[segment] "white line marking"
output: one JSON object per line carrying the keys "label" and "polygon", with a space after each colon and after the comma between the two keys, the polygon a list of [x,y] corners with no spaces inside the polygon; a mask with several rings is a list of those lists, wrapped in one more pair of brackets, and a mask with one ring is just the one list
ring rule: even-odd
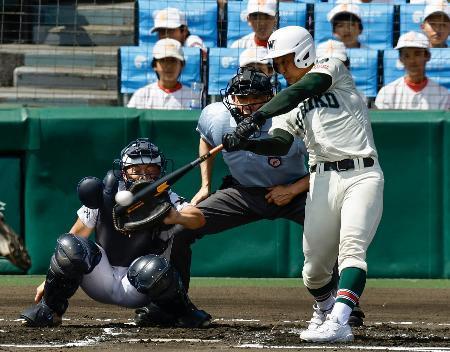
{"label": "white line marking", "polygon": [[256,319],[249,319],[235,318],[229,319],[222,318],[218,318],[213,320],[214,321],[222,321],[229,322],[227,321],[236,322],[259,322],[262,320]]}
{"label": "white line marking", "polygon": [[243,344],[234,346],[236,348],[244,348],[267,349],[297,349],[301,350],[310,349],[321,349],[344,350],[352,349],[357,350],[364,350],[371,351],[375,350],[392,351],[422,352],[445,352],[450,351],[450,348],[444,347],[405,347],[383,346],[349,346],[336,344],[331,346],[321,345],[309,345],[277,346],[257,344]]}

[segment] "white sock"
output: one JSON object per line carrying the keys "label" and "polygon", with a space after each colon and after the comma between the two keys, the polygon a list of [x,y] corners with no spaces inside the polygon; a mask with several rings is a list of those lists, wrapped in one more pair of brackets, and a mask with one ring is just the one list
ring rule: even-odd
{"label": "white sock", "polygon": [[343,325],[348,323],[349,317],[352,311],[352,308],[346,304],[340,302],[336,302],[330,315],[333,317],[337,317],[338,322]]}
{"label": "white sock", "polygon": [[326,300],[322,301],[316,301],[316,303],[318,307],[321,311],[327,311],[333,308],[333,307],[335,303],[335,298],[334,296],[330,294],[330,295]]}

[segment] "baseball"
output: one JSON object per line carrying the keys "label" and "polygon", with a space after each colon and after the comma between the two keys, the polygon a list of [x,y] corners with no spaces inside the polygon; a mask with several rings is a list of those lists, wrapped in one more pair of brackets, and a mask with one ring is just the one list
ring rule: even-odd
{"label": "baseball", "polygon": [[116,193],[115,197],[115,201],[120,205],[123,206],[127,206],[131,204],[133,200],[133,195],[130,191],[124,190],[125,191],[120,191]]}

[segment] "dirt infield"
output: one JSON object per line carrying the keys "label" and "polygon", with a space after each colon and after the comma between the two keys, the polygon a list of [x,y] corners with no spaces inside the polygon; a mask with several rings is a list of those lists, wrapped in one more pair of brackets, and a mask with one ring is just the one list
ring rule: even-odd
{"label": "dirt infield", "polygon": [[210,328],[189,330],[181,329],[140,328],[132,324],[134,311],[95,303],[80,290],[71,301],[61,327],[50,329],[28,328],[22,327],[17,315],[32,302],[35,286],[0,287],[1,306],[0,327],[0,351],[60,351],[64,350],[77,351],[203,351],[277,350],[334,351],[450,351],[450,291],[445,289],[392,289],[370,288],[366,290],[361,303],[366,315],[366,326],[354,330],[355,341],[348,345],[313,345],[302,342],[297,335],[304,326],[311,313],[311,299],[304,288],[225,287],[194,287],[191,291],[192,300],[215,318]]}

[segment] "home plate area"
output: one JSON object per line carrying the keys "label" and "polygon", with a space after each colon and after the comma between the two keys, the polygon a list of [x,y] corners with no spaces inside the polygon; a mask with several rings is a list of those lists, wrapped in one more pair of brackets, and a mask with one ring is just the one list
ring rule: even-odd
{"label": "home plate area", "polygon": [[167,351],[237,351],[241,350],[324,351],[450,351],[450,295],[447,289],[431,289],[367,288],[360,303],[366,315],[365,326],[354,329],[355,340],[351,343],[341,344],[313,344],[300,341],[299,332],[305,328],[312,312],[312,301],[305,288],[299,287],[193,287],[190,292],[191,298],[198,307],[207,311],[213,316],[212,326],[205,329],[194,329],[139,327],[133,323],[134,310],[96,303],[79,290],[73,298],[59,328],[28,328],[21,325],[20,312],[33,303],[35,286],[0,286],[1,303],[0,332],[0,351],[45,351],[69,349],[73,351],[146,351],[150,350]]}

